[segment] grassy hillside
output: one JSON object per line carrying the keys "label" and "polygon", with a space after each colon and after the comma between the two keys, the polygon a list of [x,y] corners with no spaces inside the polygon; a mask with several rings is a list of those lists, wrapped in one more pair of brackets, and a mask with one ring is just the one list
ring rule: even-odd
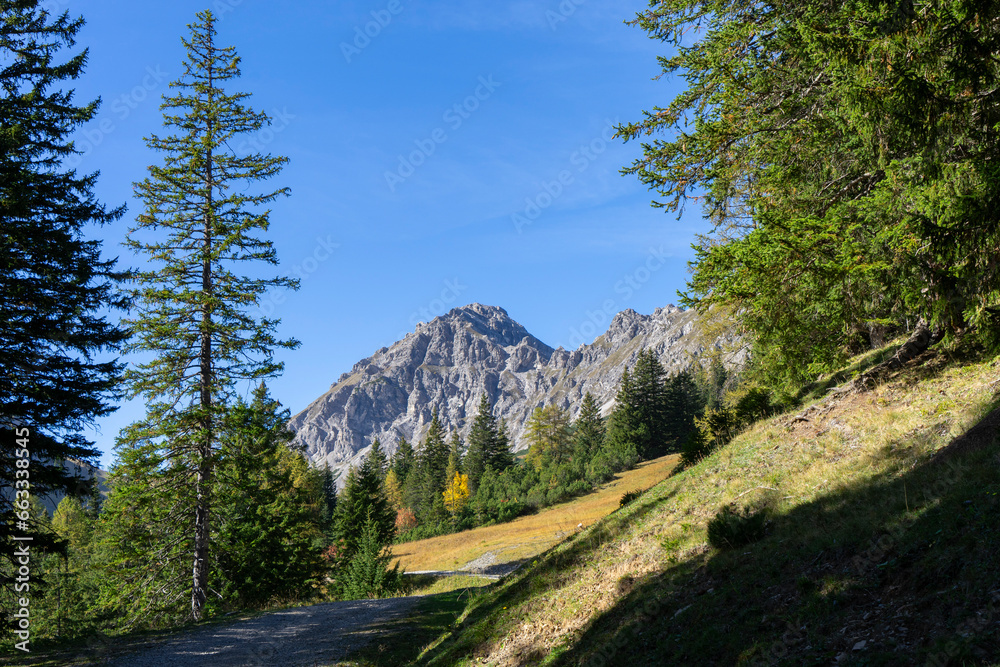
{"label": "grassy hillside", "polygon": [[[452,629],[424,651],[420,665],[686,665],[729,664],[829,665],[1000,664],[1000,458],[996,444],[997,415],[961,438],[996,406],[1000,362],[979,357],[929,353],[873,391],[822,398],[806,410],[763,421],[696,466],[657,485],[635,503],[566,540],[523,571],[473,597]],[[708,546],[705,527],[720,507],[727,504],[771,508],[766,537],[745,546],[721,550]]]}
{"label": "grassy hillside", "polygon": [[587,527],[618,508],[622,495],[627,492],[646,489],[665,479],[677,464],[677,456],[668,456],[641,464],[636,469],[621,473],[594,493],[544,509],[535,514],[521,517],[508,523],[482,527],[458,533],[395,545],[392,552],[407,571],[448,570],[460,569],[467,563],[488,554],[495,557],[498,564],[536,556],[577,531],[580,523]]}

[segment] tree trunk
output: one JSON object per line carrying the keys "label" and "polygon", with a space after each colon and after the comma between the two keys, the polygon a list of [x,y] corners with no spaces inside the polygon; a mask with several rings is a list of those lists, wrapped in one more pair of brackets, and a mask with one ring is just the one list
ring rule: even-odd
{"label": "tree trunk", "polygon": [[911,335],[897,351],[894,356],[874,367],[854,380],[852,388],[857,391],[866,391],[874,387],[882,377],[891,372],[899,369],[906,363],[925,351],[937,337],[930,329],[925,319],[921,318]]}
{"label": "tree trunk", "polygon": [[[213,289],[211,255],[213,239],[212,231],[213,159],[211,144],[213,126],[210,118],[207,128],[209,143],[206,159],[206,206],[204,214],[202,273],[202,304],[201,343],[199,355],[200,367],[200,404],[202,411],[199,436],[196,487],[194,554],[192,577],[192,618],[197,621],[203,617],[205,603],[207,599],[211,501],[213,421],[212,372],[212,304]],[[209,104],[210,108],[213,86],[213,71],[210,63],[208,70],[209,76]],[[209,26],[209,40],[213,36]],[[213,48],[210,41],[209,52]]]}

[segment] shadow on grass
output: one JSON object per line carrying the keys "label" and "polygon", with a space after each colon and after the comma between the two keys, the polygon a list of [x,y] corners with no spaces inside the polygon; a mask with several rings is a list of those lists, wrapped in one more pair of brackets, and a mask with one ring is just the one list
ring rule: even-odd
{"label": "shadow on grass", "polygon": [[572,568],[590,557],[604,545],[614,541],[642,520],[659,505],[669,500],[676,494],[674,490],[662,496],[638,501],[624,509],[613,513],[587,531],[570,536],[567,540],[538,555],[527,568],[488,588],[481,603],[472,605],[468,614],[454,629],[459,640],[448,639],[432,649],[416,664],[451,665],[461,658],[469,656],[486,636],[498,626],[512,622],[504,617],[504,612],[548,590],[561,588],[572,575]]}
{"label": "shadow on grass", "polygon": [[730,551],[714,551],[700,563],[690,561],[647,578],[588,626],[582,636],[548,665],[830,665],[986,664],[1000,653],[1000,462],[995,431],[988,448],[913,465],[905,441],[887,449],[888,470],[864,483],[840,489],[774,518],[769,535],[756,544]]}
{"label": "shadow on grass", "polygon": [[[957,449],[952,456],[914,459],[924,432],[890,444],[872,457],[880,473],[774,516],[766,538],[736,550],[708,552],[621,587],[621,600],[551,652],[520,656],[520,665],[628,665],[915,665],[986,664],[1000,656],[1000,450],[996,431],[975,451]],[[492,588],[470,611],[456,631],[427,653],[417,664],[450,665],[473,656],[480,645],[511,633],[524,618],[504,611],[566,584],[574,575],[572,567],[598,555],[600,548],[643,522],[650,512],[673,497],[676,491],[637,503],[545,555],[531,568]],[[989,415],[973,431],[992,423]]]}

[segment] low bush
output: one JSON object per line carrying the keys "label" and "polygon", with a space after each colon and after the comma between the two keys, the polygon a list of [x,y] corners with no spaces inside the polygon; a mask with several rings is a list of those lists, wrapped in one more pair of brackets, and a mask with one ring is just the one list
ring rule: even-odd
{"label": "low bush", "polygon": [[624,493],[621,498],[619,508],[624,507],[634,501],[642,495],[643,491],[641,490],[635,490]]}
{"label": "low bush", "polygon": [[732,504],[722,507],[708,523],[707,534],[709,545],[719,549],[728,549],[738,547],[758,541],[766,535],[770,522],[770,512],[768,507],[746,507],[738,509]]}

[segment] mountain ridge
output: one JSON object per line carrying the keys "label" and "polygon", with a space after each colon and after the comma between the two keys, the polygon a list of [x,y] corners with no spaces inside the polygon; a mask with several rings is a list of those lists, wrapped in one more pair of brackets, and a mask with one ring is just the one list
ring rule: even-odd
{"label": "mountain ridge", "polygon": [[501,307],[472,303],[421,324],[390,347],[383,347],[342,374],[330,389],[290,419],[289,426],[296,433],[294,444],[302,445],[311,463],[340,471],[359,461],[377,436],[387,452],[394,452],[400,437],[419,443],[436,408],[446,430],[458,430],[464,440],[483,391],[494,405],[495,414],[507,422],[515,452],[527,448],[522,433],[533,408],[554,403],[570,410],[572,417],[587,390],[594,394],[605,414],[610,410],[623,369],[632,363],[640,350],[648,347],[659,357],[669,373],[688,366],[709,347],[720,348],[723,340],[703,341],[696,312],[667,305],[646,316],[629,309],[616,313],[604,334],[572,351],[549,346],[530,333]]}

